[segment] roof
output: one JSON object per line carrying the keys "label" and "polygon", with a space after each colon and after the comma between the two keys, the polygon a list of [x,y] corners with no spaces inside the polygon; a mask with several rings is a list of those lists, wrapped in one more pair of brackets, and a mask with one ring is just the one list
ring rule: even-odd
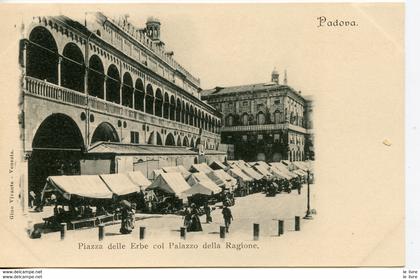
{"label": "roof", "polygon": [[199,183],[191,187],[185,191],[181,193],[182,197],[184,195],[188,197],[188,196],[192,196],[196,194],[206,195],[210,195],[214,192],[203,184]]}
{"label": "roof", "polygon": [[191,169],[196,170],[194,171],[206,173],[212,172],[212,169],[205,163],[201,163],[199,164],[193,164],[191,167]]}
{"label": "roof", "polygon": [[264,91],[271,90],[269,91],[278,90],[287,90],[302,98],[303,99],[305,98],[290,86],[282,84],[278,84],[273,82],[268,82],[264,83],[259,83],[243,85],[236,86],[222,87],[216,87],[212,89],[201,90],[201,95],[207,99],[206,97],[220,95],[229,94],[246,93],[251,92]]}
{"label": "roof", "polygon": [[213,171],[210,172],[205,174],[209,177],[210,181],[211,180],[219,187],[226,187],[226,185],[223,179],[219,177],[215,174],[214,173]]}
{"label": "roof", "polygon": [[260,173],[265,176],[272,176],[272,175],[268,170],[267,168],[266,168],[262,165],[255,164],[253,167],[255,169]]}
{"label": "roof", "polygon": [[113,193],[120,196],[138,192],[140,191],[140,187],[132,181],[126,173],[117,173],[115,174],[104,174],[100,175],[101,178]]}
{"label": "roof", "polygon": [[157,177],[149,187],[147,187],[147,190],[158,189],[170,194],[174,194],[178,196],[183,192],[189,189],[190,187],[184,179],[180,173],[162,173]]}
{"label": "roof", "polygon": [[98,175],[75,175],[73,176],[51,176],[47,178],[47,182],[52,186],[59,190],[63,195],[64,198],[70,200],[72,195],[75,195],[81,197],[99,199],[111,199],[113,194],[103,181]]}
{"label": "roof", "polygon": [[205,186],[210,188],[211,189],[216,193],[216,192],[220,192],[220,187],[217,186],[215,182],[214,182],[203,172],[199,172],[197,173],[192,173],[187,180],[187,181],[190,186],[194,186],[196,184],[201,183]]}
{"label": "roof", "polygon": [[256,179],[258,180],[263,178],[263,175],[257,172],[253,169],[244,165],[238,165],[238,166],[244,173],[252,178]]}
{"label": "roof", "polygon": [[88,151],[88,154],[104,154],[127,155],[197,155],[197,151],[191,151],[185,147],[173,146],[147,145],[121,143],[107,142],[99,142],[91,147]]}

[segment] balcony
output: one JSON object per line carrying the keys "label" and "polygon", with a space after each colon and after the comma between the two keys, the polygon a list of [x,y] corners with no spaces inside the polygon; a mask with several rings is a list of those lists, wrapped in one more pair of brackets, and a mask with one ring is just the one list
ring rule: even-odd
{"label": "balcony", "polygon": [[224,127],[222,128],[222,132],[256,132],[263,131],[280,130],[284,130],[286,129],[306,134],[308,132],[305,128],[290,124],[291,123],[282,123],[280,124],[272,124],[256,125],[236,126]]}
{"label": "balcony", "polygon": [[[162,127],[171,128],[182,132],[196,134],[197,136],[200,132],[200,128],[191,126],[186,124],[156,116],[111,102],[95,97],[86,95],[83,93],[69,89],[44,81],[32,77],[26,76],[25,79],[25,86],[24,90],[25,94],[56,102],[70,105],[81,108],[89,107],[93,111],[100,113],[111,115],[116,117],[120,117]],[[216,138],[221,136],[218,134],[203,130],[203,135],[209,137]]]}

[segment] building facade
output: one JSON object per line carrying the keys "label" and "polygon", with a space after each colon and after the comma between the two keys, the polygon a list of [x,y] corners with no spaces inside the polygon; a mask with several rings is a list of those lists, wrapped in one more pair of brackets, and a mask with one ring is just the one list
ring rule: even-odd
{"label": "building facade", "polygon": [[[48,175],[83,173],[84,162],[92,157],[91,151],[97,154],[99,144],[110,153],[114,153],[107,144],[116,142],[120,146],[162,146],[156,154],[159,158],[167,156],[183,156],[182,149],[190,149],[185,155],[191,156],[191,150],[199,154],[198,147],[216,154],[220,143],[221,113],[200,99],[200,80],[175,61],[173,52],[166,49],[165,44],[160,38],[161,23],[156,18],[148,18],[145,28],[138,28],[123,17],[116,19],[109,18],[100,13],[88,14],[84,22],[76,21],[64,16],[50,17],[34,17],[32,21],[24,24],[19,56],[22,73],[22,86],[20,122],[23,154],[23,165],[28,175],[27,189],[40,189]],[[129,154],[147,154],[138,161],[147,161],[149,157],[157,158],[150,151],[143,148],[139,153],[133,152]],[[164,159],[171,164],[177,164],[182,161]],[[170,147],[179,148],[176,152]]]}
{"label": "building facade", "polygon": [[308,124],[312,125],[312,101],[310,102],[297,91],[287,85],[287,72],[285,75],[283,84],[279,84],[279,74],[275,69],[272,73],[271,82],[230,87],[217,87],[213,89],[202,91],[202,98],[223,114],[221,134],[222,142],[233,147],[234,159],[242,159],[248,161],[262,160],[267,161],[278,161],[282,160],[299,161],[313,158],[313,135],[309,137]]}

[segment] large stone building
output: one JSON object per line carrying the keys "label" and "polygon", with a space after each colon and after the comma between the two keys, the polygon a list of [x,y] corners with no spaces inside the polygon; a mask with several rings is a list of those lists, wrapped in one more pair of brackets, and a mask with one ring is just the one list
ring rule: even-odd
{"label": "large stone building", "polygon": [[229,87],[219,87],[201,92],[202,98],[224,115],[222,122],[223,127],[221,131],[222,143],[229,144],[232,148],[233,159],[243,159],[247,161],[263,160],[270,161],[290,160],[295,161],[314,159],[313,146],[313,134],[308,132],[308,124],[312,128],[312,102],[302,96],[300,91],[295,90],[287,85],[287,72],[285,75],[283,84],[279,84],[279,74],[275,69],[272,73],[271,82]]}
{"label": "large stone building", "polygon": [[85,22],[76,21],[64,16],[50,17],[34,17],[32,21],[25,24],[19,55],[22,72],[22,95],[20,120],[23,149],[23,165],[30,180],[24,182],[30,190],[40,190],[48,175],[115,172],[140,169],[149,176],[154,168],[183,164],[187,168],[194,162],[212,159],[202,154],[224,160],[224,152],[218,151],[220,143],[221,113],[200,99],[200,81],[174,60],[173,51],[168,51],[160,37],[161,22],[154,18],[148,18],[145,28],[138,28],[125,18],[111,19],[100,13],[87,15]]}

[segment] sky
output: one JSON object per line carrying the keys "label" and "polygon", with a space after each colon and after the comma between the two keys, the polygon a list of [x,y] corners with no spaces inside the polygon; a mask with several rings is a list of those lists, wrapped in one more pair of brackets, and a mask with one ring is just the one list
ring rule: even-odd
{"label": "sky", "polygon": [[316,23],[314,15],[310,15],[304,20],[297,20],[296,15],[298,11],[296,6],[247,4],[239,5],[230,4],[220,5],[194,5],[190,4],[176,5],[138,5],[133,9],[127,9],[119,11],[115,9],[98,9],[108,15],[116,16],[128,13],[130,22],[139,27],[144,27],[148,17],[153,16],[159,18],[161,22],[161,38],[165,42],[167,50],[174,50],[174,58],[191,73],[201,79],[201,88],[206,89],[218,86],[231,86],[245,84],[267,82],[271,81],[271,72],[275,68],[280,72],[280,81],[283,81],[284,72],[287,68],[288,84],[297,90],[308,91],[303,93],[311,95],[316,91],[322,90],[315,79],[316,63],[311,57],[317,51],[308,47],[309,40],[306,34],[314,30]]}

